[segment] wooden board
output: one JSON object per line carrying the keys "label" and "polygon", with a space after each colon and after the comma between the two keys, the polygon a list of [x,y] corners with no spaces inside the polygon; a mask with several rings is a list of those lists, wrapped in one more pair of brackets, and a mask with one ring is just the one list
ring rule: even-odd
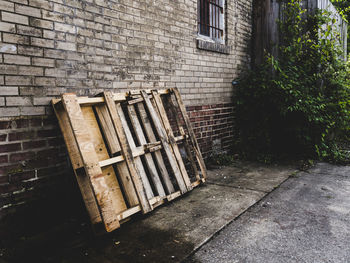
{"label": "wooden board", "polygon": [[98,205],[95,198],[93,191],[91,187],[90,180],[88,176],[79,174],[77,169],[83,169],[83,163],[72,129],[69,121],[67,112],[64,109],[62,104],[54,104],[54,110],[58,120],[67,148],[68,152],[81,193],[91,221],[93,225],[97,224],[102,222],[102,218],[99,211]]}
{"label": "wooden board", "polygon": [[174,154],[182,175],[184,182],[187,188],[187,190],[192,190],[192,186],[189,178],[183,161],[178,147],[176,142],[166,113],[161,99],[160,96],[157,91],[152,91],[152,95],[156,106],[158,110],[164,127],[168,137]]}
{"label": "wooden board", "polygon": [[[113,124],[109,115],[108,109],[107,109],[106,105],[102,104],[103,105],[96,105],[95,108],[105,138],[110,152],[114,156],[120,154],[121,150],[117,135],[116,135]],[[130,207],[135,206],[139,204],[138,198],[132,181],[130,175],[128,168],[125,162],[117,162],[116,165],[120,180],[124,190],[127,201]]]}
{"label": "wooden board", "polygon": [[109,232],[119,227],[119,222],[115,208],[115,204],[112,199],[111,192],[107,185],[107,180],[100,167],[98,164],[98,159],[92,139],[88,131],[85,126],[85,121],[80,107],[77,101],[76,95],[72,94],[64,94],[62,97],[62,101],[68,117],[83,162],[86,174],[89,178],[98,204],[101,212],[102,219],[108,232]]}
{"label": "wooden board", "polygon": [[[145,153],[145,162],[148,168],[149,173],[155,187],[158,195],[162,197],[165,197],[165,193],[154,162],[151,153]],[[133,105],[130,105],[127,107],[128,111],[130,120],[135,131],[135,134],[138,140],[141,145],[146,145],[147,143],[146,139],[143,132],[142,128],[138,119],[137,114]]]}
{"label": "wooden board", "polygon": [[156,129],[163,146],[169,162],[173,172],[176,178],[176,180],[180,189],[181,193],[183,193],[187,192],[187,188],[184,181],[177,162],[169,142],[169,138],[168,138],[166,133],[164,130],[163,125],[151,102],[149,97],[146,92],[141,91],[142,96],[144,100],[146,106],[154,123]]}
{"label": "wooden board", "polygon": [[[168,194],[174,193],[175,191],[174,187],[171,182],[170,177],[165,165],[164,160],[160,151],[156,151],[155,153],[155,157],[160,173],[165,185],[165,188]],[[149,119],[144,106],[142,102],[137,104],[138,111],[141,117],[141,121],[145,130],[145,132],[149,140],[149,143],[154,143],[157,141],[154,133]]]}
{"label": "wooden board", "polygon": [[[166,101],[168,104],[168,108],[174,117],[175,119],[181,135],[184,136],[186,135],[179,116],[177,111],[178,107],[174,104],[171,96],[167,96]],[[194,146],[188,142],[188,138],[186,138],[184,142],[184,146],[187,156],[186,156],[188,159],[192,167],[194,173],[198,181],[199,179],[200,181],[200,176],[198,172],[197,166],[192,156],[191,152],[196,150],[192,147]]]}
{"label": "wooden board", "polygon": [[124,157],[130,174],[133,181],[134,185],[143,213],[146,213],[152,210],[152,207],[149,202],[147,196],[147,192],[141,178],[140,172],[135,164],[135,161],[131,151],[131,148],[128,142],[125,131],[124,131],[121,119],[120,112],[117,111],[116,105],[113,99],[113,94],[110,92],[104,92],[104,96],[106,104],[112,120],[121,148],[122,153]]}
{"label": "wooden board", "polygon": [[195,150],[196,156],[196,158],[200,166],[204,180],[207,176],[206,171],[206,167],[197,141],[190,122],[188,115],[187,115],[185,107],[180,94],[177,88],[172,88],[171,90],[175,96],[177,102],[182,116],[185,122],[186,127],[189,133],[189,137],[193,146]]}
{"label": "wooden board", "polygon": [[[93,110],[91,106],[86,106],[81,108],[83,114],[85,127],[90,133],[91,142],[93,143],[97,157],[98,161],[104,160],[110,158],[105,144]],[[113,211],[118,214],[123,211],[127,209],[115,172],[113,166],[109,165],[102,168],[102,174],[105,179],[105,183],[107,184],[108,192],[108,198],[110,198],[113,207]]]}

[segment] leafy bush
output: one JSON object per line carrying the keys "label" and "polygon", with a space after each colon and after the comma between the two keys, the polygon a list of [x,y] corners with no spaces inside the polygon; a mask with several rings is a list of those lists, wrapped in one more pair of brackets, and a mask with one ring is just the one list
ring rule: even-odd
{"label": "leafy bush", "polygon": [[246,74],[238,80],[239,84],[235,94],[236,108],[236,118],[239,129],[239,136],[238,147],[246,157],[268,161],[280,157],[315,158],[333,160],[340,160],[344,158],[344,154],[339,150],[343,144],[349,141],[350,123],[350,86],[349,68],[341,58],[341,52],[337,33],[333,28],[336,21],[327,13],[319,11],[312,15],[307,14],[301,7],[299,0],[290,0],[286,5],[283,12],[283,21],[279,21],[280,42],[278,48],[278,57],[267,54],[265,62]]}

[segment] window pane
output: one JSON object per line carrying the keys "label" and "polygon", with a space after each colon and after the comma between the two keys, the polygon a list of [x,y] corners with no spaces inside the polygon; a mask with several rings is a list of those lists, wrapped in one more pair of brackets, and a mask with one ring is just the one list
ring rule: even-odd
{"label": "window pane", "polygon": [[200,34],[208,36],[210,36],[210,9],[209,11],[210,6],[209,1],[211,0],[200,0],[200,11],[199,26]]}

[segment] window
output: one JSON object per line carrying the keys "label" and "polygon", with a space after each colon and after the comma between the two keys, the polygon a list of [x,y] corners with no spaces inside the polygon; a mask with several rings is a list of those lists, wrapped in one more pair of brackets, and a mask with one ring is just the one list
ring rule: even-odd
{"label": "window", "polygon": [[198,31],[199,35],[209,38],[214,41],[219,43],[224,44],[224,39],[225,35],[224,28],[224,0],[198,0]]}

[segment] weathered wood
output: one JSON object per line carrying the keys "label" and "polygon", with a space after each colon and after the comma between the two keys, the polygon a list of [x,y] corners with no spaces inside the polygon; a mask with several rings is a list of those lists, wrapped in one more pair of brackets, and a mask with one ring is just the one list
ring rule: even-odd
{"label": "weathered wood", "polygon": [[77,173],[77,169],[82,168],[83,164],[77,144],[74,138],[74,136],[68,117],[67,113],[64,109],[62,104],[54,104],[53,107],[59,123],[67,148],[77,181],[87,210],[92,224],[94,225],[102,222],[102,218],[100,214],[99,210],[94,194],[92,187],[91,189],[90,179],[87,175],[80,175]]}
{"label": "weathered wood", "polygon": [[78,103],[76,95],[72,94],[64,94],[62,97],[62,101],[65,109],[75,137],[82,160],[83,160],[86,173],[90,179],[93,190],[97,201],[99,205],[105,227],[108,232],[112,231],[120,226],[116,211],[115,210],[116,206],[112,199],[111,192],[108,186],[107,179],[102,170],[98,164],[98,159],[93,142],[89,133],[86,128],[86,124],[80,107]]}
{"label": "weathered wood", "polygon": [[[147,166],[149,173],[158,195],[162,197],[166,195],[164,190],[160,179],[155,165],[152,157],[151,153],[145,153],[144,158],[145,156],[145,162]],[[138,119],[137,114],[133,105],[128,105],[127,108],[129,116],[137,138],[140,145],[147,145],[147,142],[143,132],[142,128]]]}
{"label": "weathered wood", "polygon": [[[95,151],[97,155],[98,161],[104,160],[110,158],[99,127],[93,110],[91,106],[86,106],[81,108],[82,113],[85,121],[84,124],[85,129],[89,130],[91,140],[94,146]],[[115,172],[112,166],[107,166],[102,168],[102,174],[105,178],[105,182],[109,192],[107,197],[110,198],[113,208],[113,209],[117,214],[127,209]],[[99,196],[95,197],[99,199]]]}
{"label": "weathered wood", "polygon": [[175,96],[177,104],[178,104],[181,114],[185,122],[186,128],[189,134],[189,137],[194,148],[196,157],[202,173],[202,175],[205,179],[207,176],[206,167],[197,141],[194,133],[188,116],[186,112],[186,109],[183,102],[180,94],[177,88],[172,88],[171,90]]}
{"label": "weathered wood", "polygon": [[203,177],[202,179],[196,181],[191,184],[193,185],[191,186],[196,187],[202,183],[204,183],[206,181]]}
{"label": "weathered wood", "polygon": [[[173,184],[172,184],[163,159],[161,152],[157,151],[154,154],[160,173],[165,185],[165,188],[168,194],[174,193],[175,191]],[[143,103],[138,103],[136,106],[140,115],[141,119],[141,121],[145,130],[145,132],[148,138],[150,143],[154,143],[157,141],[155,136],[149,119],[146,111],[144,107]]]}
{"label": "weathered wood", "polygon": [[173,172],[175,176],[177,182],[180,189],[181,193],[184,193],[188,191],[181,173],[175,156],[170,145],[169,140],[165,131],[163,127],[163,125],[151,102],[149,97],[146,92],[141,91],[142,97],[144,98],[145,104],[148,110],[153,121],[159,137],[161,141]]}
{"label": "weathered wood", "polygon": [[[150,152],[154,152],[158,151],[163,148],[162,145],[159,144],[162,142],[157,142],[153,144],[142,145],[144,146],[135,147],[132,151],[132,154],[134,158],[145,154],[146,153]],[[125,160],[123,156],[120,155],[120,156],[110,158],[99,162],[100,167],[103,167],[121,162],[122,162]],[[178,136],[174,138],[176,142],[182,141],[185,137],[186,136]]]}
{"label": "weathered wood", "polygon": [[[113,156],[117,153],[120,153],[121,150],[117,135],[116,133],[111,119],[107,108],[105,104],[101,105],[96,105],[95,107],[96,113],[99,119],[102,130],[106,139],[107,144],[110,151]],[[124,190],[125,195],[129,206],[134,206],[139,204],[138,198],[132,181],[129,172],[126,162],[121,162],[125,159],[121,156],[117,156],[119,157],[120,161],[116,162],[111,162],[110,164],[116,164],[116,168],[118,172],[119,177]],[[100,166],[103,167],[109,163],[104,163],[100,161]]]}
{"label": "weathered wood", "polygon": [[159,112],[161,120],[167,134],[171,146],[182,175],[185,184],[188,190],[192,190],[192,186],[183,161],[177,144],[174,137],[171,127],[160,96],[157,92],[158,91],[152,91],[152,95],[156,106]]}
{"label": "weathered wood", "polygon": [[[140,156],[139,155],[134,158],[135,165],[140,176],[142,180],[148,199],[150,199],[154,197],[153,191],[149,181],[145,170]],[[137,149],[135,142],[127,122],[123,111],[120,105],[116,105],[117,111],[119,115],[128,143],[129,144],[131,149],[131,153],[136,149]]]}
{"label": "weathered wood", "polygon": [[[188,139],[186,138],[183,144],[187,155],[188,160],[189,160],[197,180],[201,179],[200,178],[200,176],[198,172],[197,166],[192,156],[192,151],[196,152],[195,151],[192,144],[188,142]],[[184,136],[185,136],[185,132],[180,119],[178,115],[178,110],[177,112],[178,107],[174,104],[171,96],[167,96],[166,99],[167,99],[168,107],[167,107],[172,113],[175,118],[175,119],[181,135]]]}
{"label": "weathered wood", "polygon": [[152,207],[148,200],[144,186],[142,182],[141,177],[134,163],[134,159],[132,155],[130,146],[128,143],[122,124],[116,105],[113,99],[113,96],[111,92],[104,92],[104,96],[107,106],[109,112],[112,119],[113,125],[116,131],[123,156],[124,156],[132,179],[134,184],[143,213],[146,213],[152,210]]}
{"label": "weathered wood", "polygon": [[[103,222],[108,232],[117,228],[132,215],[141,211],[146,213],[159,206],[180,196],[184,193],[203,182],[204,178],[191,183],[188,176],[177,142],[181,141],[187,148],[187,157],[193,166],[195,163],[191,157],[195,148],[189,136],[185,133],[180,120],[176,119],[181,135],[174,137],[160,94],[170,97],[170,90],[161,90],[159,95],[156,91],[148,90],[114,94],[110,92],[104,92],[102,97],[92,98],[82,97],[78,98],[73,94],[64,94],[60,100],[56,99],[52,101],[55,112],[58,118],[82,195],[93,224]],[[179,189],[175,190],[169,175],[170,169],[177,182]],[[166,166],[160,149],[166,154],[170,166]],[[121,102],[126,107],[127,112],[122,111]],[[143,165],[147,165],[147,175]],[[125,113],[129,114],[127,120],[125,117]],[[153,193],[153,189],[157,193],[156,197]],[[148,182],[152,179],[153,186]],[[152,93],[152,100],[148,95]],[[119,182],[122,186],[123,190],[119,187]],[[153,126],[149,118],[152,118]]]}
{"label": "weathered wood", "polygon": [[[146,93],[147,94],[151,94],[153,90],[151,89],[145,89],[141,90],[132,90],[127,93],[131,96],[136,95],[141,95],[141,91]],[[169,92],[169,90],[167,89],[161,89],[163,90],[159,90],[159,94],[168,94]]]}
{"label": "weathered wood", "polygon": [[139,98],[137,98],[132,100],[128,100],[128,104],[130,105],[138,103],[143,101],[143,98],[141,97]]}

